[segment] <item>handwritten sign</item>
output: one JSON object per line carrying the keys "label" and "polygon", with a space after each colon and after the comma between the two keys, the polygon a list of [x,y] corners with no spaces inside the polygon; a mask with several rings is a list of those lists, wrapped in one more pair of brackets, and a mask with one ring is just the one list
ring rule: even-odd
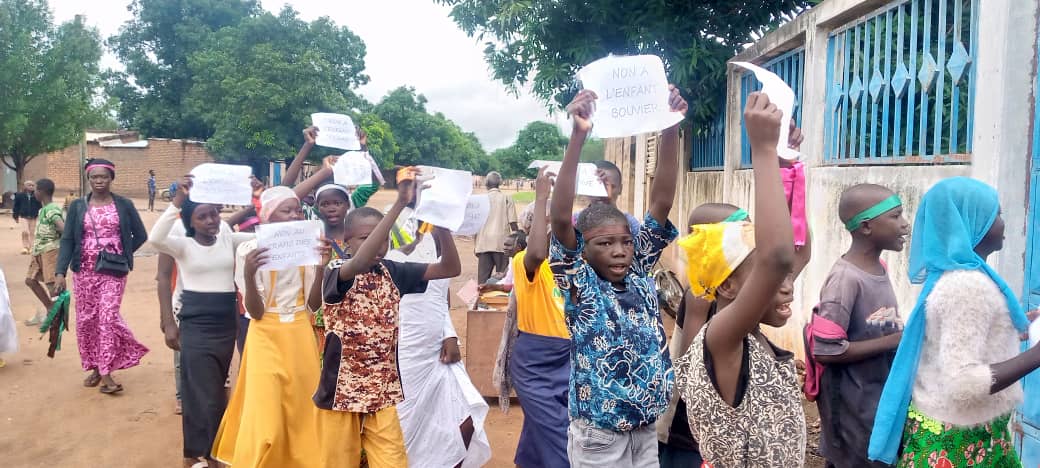
{"label": "handwritten sign", "polygon": [[250,182],[251,168],[247,166],[208,163],[204,163],[192,169],[193,180],[190,195],[191,201],[198,203],[245,206],[251,204],[252,196],[252,188]]}
{"label": "handwritten sign", "polygon": [[[576,194],[591,197],[607,197],[608,195],[606,188],[600,179],[597,174],[597,167],[591,163],[579,163],[577,169]],[[527,168],[539,169],[548,165],[550,172],[558,174],[561,166],[563,162],[557,161],[534,160]]]}
{"label": "handwritten sign", "polygon": [[358,151],[351,151],[340,156],[333,167],[333,171],[335,183],[341,185],[349,187],[353,187],[370,184],[372,179],[372,166],[366,157],[364,152]]}
{"label": "handwritten sign", "polygon": [[311,114],[312,124],[318,128],[318,134],[316,140],[317,145],[353,151],[361,150],[361,146],[356,131],[355,125],[350,117],[342,114],[324,113],[315,113]]}
{"label": "handwritten sign", "polygon": [[592,116],[594,133],[602,138],[623,137],[666,129],[682,120],[683,114],[670,111],[668,82],[666,77],[663,63],[659,57],[651,55],[611,56],[595,61],[578,71],[577,77],[585,88],[597,94],[596,111]]}
{"label": "handwritten sign", "polygon": [[300,221],[263,224],[259,225],[256,230],[256,235],[258,247],[268,249],[267,256],[267,262],[261,269],[265,271],[270,270],[279,271],[299,266],[318,265],[321,260],[318,250],[320,237],[322,233],[322,222],[315,221]]}
{"label": "handwritten sign", "polygon": [[799,158],[799,152],[788,147],[789,134],[795,95],[791,87],[786,84],[779,76],[767,70],[747,62],[733,62],[733,64],[751,71],[763,86],[762,90],[769,98],[770,102],[776,106],[782,113],[779,138],[777,144],[777,152],[780,157],[789,160],[795,160]]}
{"label": "handwritten sign", "polygon": [[469,236],[477,234],[485,224],[490,212],[490,200],[485,193],[480,195],[471,195],[465,208],[463,224],[454,233],[457,235]]}
{"label": "handwritten sign", "polygon": [[472,176],[470,172],[423,166],[418,167],[423,173],[419,180],[424,180],[432,175],[428,182],[429,188],[421,191],[415,213],[417,218],[436,226],[445,228],[452,231],[458,231],[465,219],[465,210],[472,192]]}

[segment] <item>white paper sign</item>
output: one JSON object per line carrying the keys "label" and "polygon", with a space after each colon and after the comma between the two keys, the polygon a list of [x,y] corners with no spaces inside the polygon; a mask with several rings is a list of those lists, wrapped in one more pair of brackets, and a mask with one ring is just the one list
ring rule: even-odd
{"label": "white paper sign", "polygon": [[[579,163],[577,170],[576,193],[578,195],[593,197],[604,197],[608,196],[605,186],[599,178],[597,174],[597,167],[591,163]],[[550,171],[558,175],[562,162],[557,161],[534,160],[528,167],[539,169],[548,166]]]}
{"label": "white paper sign", "polygon": [[776,106],[783,114],[781,118],[779,139],[777,145],[777,152],[780,157],[789,160],[797,160],[800,156],[799,152],[788,147],[788,142],[795,95],[793,90],[776,74],[753,64],[745,62],[733,62],[733,64],[751,71],[763,85],[762,91],[769,97],[770,102]]}
{"label": "white paper sign", "polygon": [[311,115],[312,124],[318,128],[318,134],[316,140],[317,145],[353,151],[361,150],[361,146],[356,131],[355,125],[350,117],[342,114],[324,113],[315,113]]}
{"label": "white paper sign", "polygon": [[243,206],[250,205],[252,201],[252,187],[250,181],[252,170],[249,166],[205,163],[194,167],[191,172],[193,176],[189,198],[194,202],[200,203]]}
{"label": "white paper sign", "polygon": [[340,156],[333,167],[334,179],[335,183],[341,185],[348,187],[353,187],[370,184],[372,179],[372,166],[365,156],[364,152],[358,151],[351,151]]}
{"label": "white paper sign", "polygon": [[465,216],[465,210],[472,191],[472,176],[470,172],[423,166],[418,167],[424,173],[419,180],[429,180],[430,188],[421,191],[415,213],[417,218],[432,225],[445,228],[452,231],[457,231],[463,223]]}
{"label": "white paper sign", "polygon": [[456,293],[461,300],[470,308],[474,308],[476,303],[479,298],[479,286],[474,279],[471,279],[461,287]]}
{"label": "white paper sign", "polygon": [[1032,322],[1028,330],[1030,347],[1035,346],[1040,340],[1040,318]]}
{"label": "white paper sign", "polygon": [[320,255],[318,251],[320,238],[322,234],[322,222],[315,220],[310,221],[299,221],[263,224],[258,225],[256,229],[256,236],[258,248],[267,248],[267,263],[260,269],[265,271],[270,270],[279,271],[300,266],[318,265],[321,261]]}
{"label": "white paper sign", "polygon": [[465,208],[463,224],[453,233],[457,235],[470,236],[477,234],[482,228],[486,222],[489,215],[490,207],[490,201],[485,193],[480,195],[471,195]]}
{"label": "white paper sign", "polygon": [[663,63],[659,57],[651,55],[609,56],[591,63],[580,70],[577,75],[584,89],[591,90],[597,94],[596,110],[592,117],[594,134],[602,138],[624,137],[666,129],[682,120],[683,114],[670,111],[668,82],[666,77]]}

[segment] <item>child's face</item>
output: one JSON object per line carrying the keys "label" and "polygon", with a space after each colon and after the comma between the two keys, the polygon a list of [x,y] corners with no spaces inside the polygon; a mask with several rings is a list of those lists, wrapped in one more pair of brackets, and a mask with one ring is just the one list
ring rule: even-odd
{"label": "child's face", "polygon": [[[373,217],[367,217],[358,219],[352,222],[348,229],[346,242],[348,253],[355,255],[362,244],[369,237],[381,220],[381,218]],[[389,237],[383,239],[377,250],[375,261],[378,262],[382,260],[384,255],[388,250],[389,244]]]}
{"label": "child's face", "polygon": [[790,306],[793,300],[793,275],[789,275],[784,280],[777,292],[773,307],[763,313],[762,323],[776,328],[783,327],[792,316],[792,311]]}
{"label": "child's face", "polygon": [[906,237],[910,232],[910,224],[904,216],[904,208],[900,206],[890,210],[867,222],[869,230],[869,239],[878,247],[885,250],[896,251],[902,251],[906,242]]}
{"label": "child's face", "polygon": [[270,215],[268,219],[268,223],[273,223],[295,221],[303,220],[304,216],[299,201],[294,199],[288,199],[281,202],[277,207]]}
{"label": "child's face", "polygon": [[634,246],[630,228],[627,224],[615,223],[596,227],[591,237],[587,238],[583,253],[585,259],[599,276],[613,283],[622,283],[629,270],[634,254]]}
{"label": "child's face", "polygon": [[998,214],[990,229],[980,242],[976,248],[976,252],[982,252],[987,254],[989,253],[999,251],[1003,248],[1005,233],[1005,223],[1001,214]]}
{"label": "child's face", "polygon": [[517,248],[516,239],[512,237],[507,237],[503,245],[504,253],[509,257],[515,256],[518,251]]}
{"label": "child's face", "polygon": [[321,194],[317,201],[317,205],[320,217],[330,226],[337,226],[342,223],[349,207],[344,195],[336,191],[330,191]]}
{"label": "child's face", "polygon": [[219,234],[221,218],[220,217],[220,206],[213,204],[199,204],[191,214],[191,224],[193,229],[198,233],[211,237],[213,237]]}
{"label": "child's face", "polygon": [[[763,311],[760,323],[779,328],[785,325],[792,315],[790,305],[793,301],[793,274],[789,274],[782,282],[771,304]],[[730,283],[732,293],[728,300],[732,301],[738,296],[753,267],[756,251],[752,251],[748,256],[726,281]]]}

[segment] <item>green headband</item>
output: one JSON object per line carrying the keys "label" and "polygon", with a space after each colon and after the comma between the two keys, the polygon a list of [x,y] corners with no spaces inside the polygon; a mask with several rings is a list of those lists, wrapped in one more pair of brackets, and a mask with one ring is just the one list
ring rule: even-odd
{"label": "green headband", "polygon": [[851,232],[857,230],[863,222],[873,220],[884,213],[902,205],[901,200],[898,195],[894,194],[871,207],[861,212],[849,220],[845,225],[846,229]]}
{"label": "green headband", "polygon": [[743,209],[739,209],[724,220],[721,222],[736,222],[745,221],[749,219],[749,215],[747,211]]}

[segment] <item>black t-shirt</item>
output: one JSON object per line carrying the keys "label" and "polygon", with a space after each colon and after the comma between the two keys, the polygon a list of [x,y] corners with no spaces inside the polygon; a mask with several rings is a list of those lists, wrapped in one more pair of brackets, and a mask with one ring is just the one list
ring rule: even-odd
{"label": "black t-shirt", "polygon": [[[392,280],[400,295],[424,293],[428,283],[423,278],[429,265],[421,263],[402,263],[384,259],[367,274],[382,274],[381,269],[385,268]],[[334,261],[325,271],[323,285],[323,296],[326,303],[333,304],[341,302],[344,296],[354,284],[353,278],[341,282],[338,276],[340,263]]]}

